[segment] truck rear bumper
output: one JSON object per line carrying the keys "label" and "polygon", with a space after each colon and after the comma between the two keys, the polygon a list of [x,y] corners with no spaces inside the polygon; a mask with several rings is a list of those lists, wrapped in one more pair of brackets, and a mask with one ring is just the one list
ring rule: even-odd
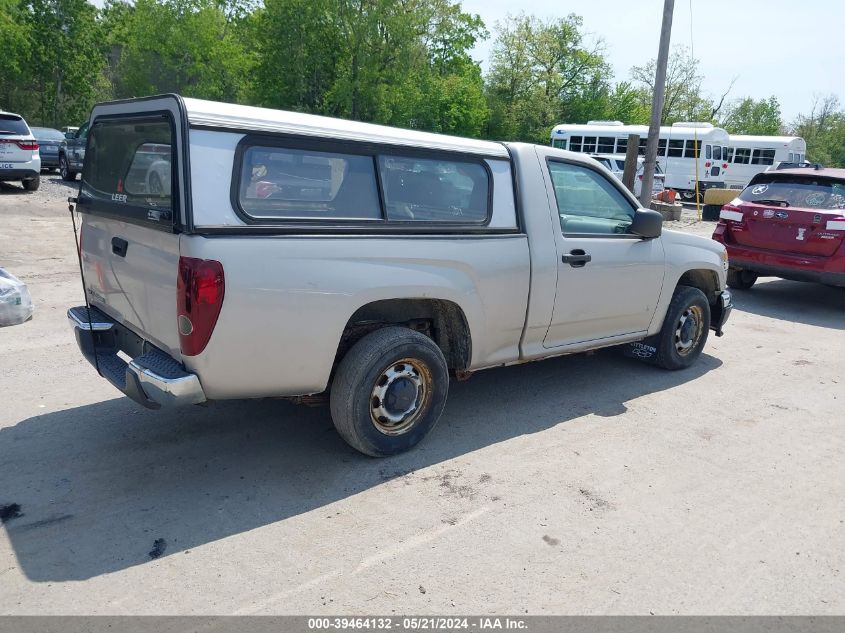
{"label": "truck rear bumper", "polygon": [[[200,403],[206,400],[199,378],[194,374],[188,372],[172,357],[147,342],[97,309],[78,306],[68,310],[67,316],[83,356],[98,369],[99,373],[123,393],[143,406],[153,409]],[[132,359],[128,362],[119,356],[117,352],[122,352]]]}

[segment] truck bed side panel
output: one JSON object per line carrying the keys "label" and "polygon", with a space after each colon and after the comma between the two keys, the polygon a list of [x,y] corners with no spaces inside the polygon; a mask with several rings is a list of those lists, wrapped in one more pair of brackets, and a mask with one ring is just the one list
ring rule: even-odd
{"label": "truck bed side panel", "polygon": [[198,373],[208,398],[284,396],[322,392],[326,388],[341,335],[350,316],[360,307],[376,300],[404,298],[431,298],[452,301],[464,310],[472,339],[471,369],[516,361],[528,297],[529,272],[527,236],[521,234],[453,237],[284,236],[234,235],[209,237],[182,235],[180,247],[181,255],[221,261],[225,271],[226,295],[216,328],[205,351],[200,356],[183,358],[189,370]]}

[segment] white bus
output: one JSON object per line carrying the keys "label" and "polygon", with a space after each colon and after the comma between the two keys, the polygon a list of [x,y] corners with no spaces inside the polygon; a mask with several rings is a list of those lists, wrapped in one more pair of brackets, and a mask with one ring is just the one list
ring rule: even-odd
{"label": "white bus", "polygon": [[730,135],[727,156],[728,169],[725,176],[726,185],[730,188],[743,189],[753,176],[780,162],[801,163],[805,161],[806,153],[806,144],[803,138],[794,136],[770,136]]}
{"label": "white bus", "polygon": [[[698,181],[700,196],[707,188],[724,188],[727,163],[723,160],[729,143],[727,131],[707,123],[680,122],[669,126],[661,126],[660,131],[657,160],[665,174],[665,187],[679,192],[684,199],[691,200],[695,198],[696,180],[696,156],[698,160]],[[632,134],[640,135],[639,154],[644,156],[648,133],[648,126],[638,125],[626,125],[619,121],[590,121],[586,124],[562,124],[554,127],[551,134],[551,144],[562,149],[591,154],[622,154],[626,153],[628,136]]]}

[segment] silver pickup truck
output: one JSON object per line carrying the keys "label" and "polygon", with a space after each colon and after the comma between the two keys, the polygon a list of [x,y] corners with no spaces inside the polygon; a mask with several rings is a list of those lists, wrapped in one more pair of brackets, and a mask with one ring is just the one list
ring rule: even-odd
{"label": "silver pickup truck", "polygon": [[698,359],[711,328],[719,335],[731,309],[725,248],[712,240],[663,230],[658,212],[642,209],[611,173],[586,156],[545,146],[472,140],[308,115],[167,96],[98,104],[92,111],[76,211],[81,215],[80,256],[86,303],[67,313],[82,353],[106,379],[131,398],[150,408],[223,399],[327,395],[336,429],[351,446],[368,455],[383,456],[410,449],[430,431],[442,413],[451,378],[462,379],[478,370],[617,345],[632,355],[670,369],[683,369]]}

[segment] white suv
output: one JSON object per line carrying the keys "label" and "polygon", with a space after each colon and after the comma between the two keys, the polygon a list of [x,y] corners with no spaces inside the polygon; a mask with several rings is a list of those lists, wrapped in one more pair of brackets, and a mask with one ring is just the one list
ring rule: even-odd
{"label": "white suv", "polygon": [[[600,154],[592,154],[591,157],[608,169],[621,181],[623,177],[626,155]],[[661,193],[665,187],[665,176],[659,164],[656,164],[652,188],[652,194]],[[640,197],[644,167],[644,161],[643,157],[638,156],[637,163],[637,169],[634,184],[634,195]]]}
{"label": "white suv", "polygon": [[0,112],[0,181],[21,181],[24,188],[28,191],[34,191],[39,188],[40,180],[41,160],[39,154],[39,146],[28,125],[20,115],[6,112]]}

